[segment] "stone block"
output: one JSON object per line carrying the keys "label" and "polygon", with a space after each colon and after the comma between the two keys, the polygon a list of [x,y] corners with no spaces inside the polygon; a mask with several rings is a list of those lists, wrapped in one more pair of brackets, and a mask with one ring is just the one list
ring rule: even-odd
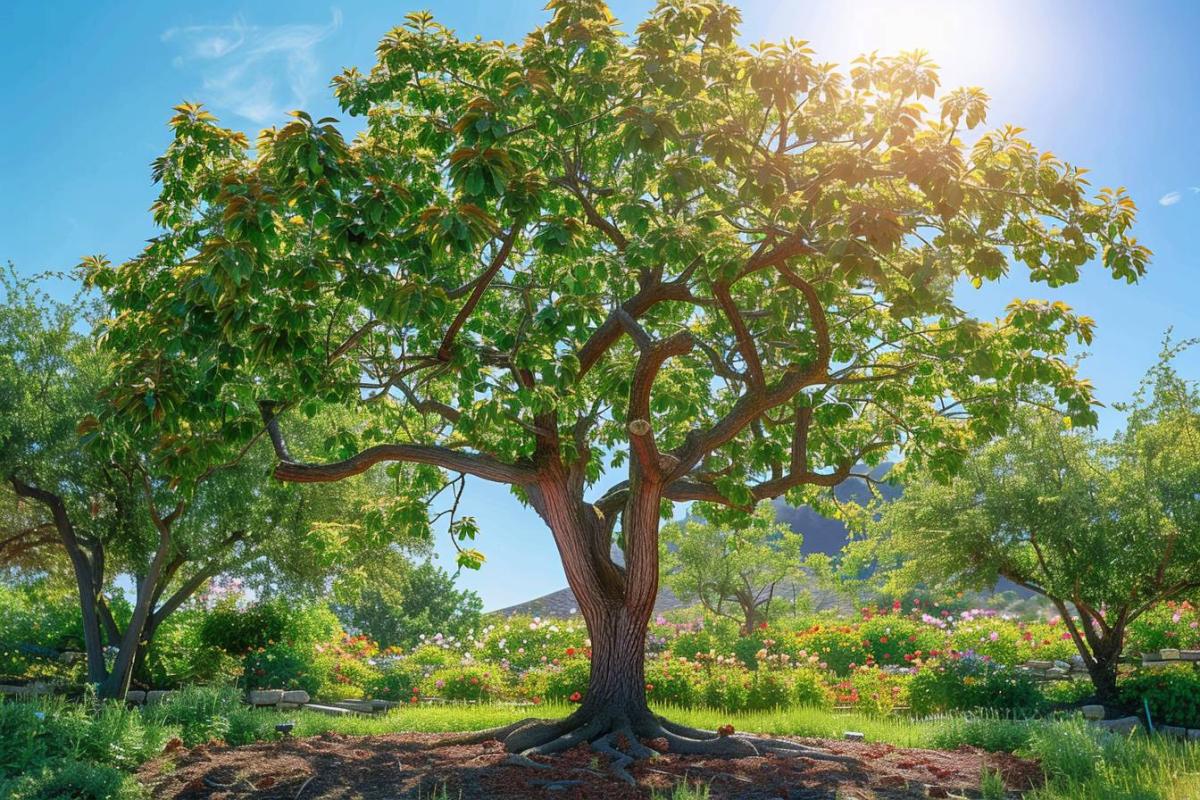
{"label": "stone block", "polygon": [[1183,727],[1164,725],[1160,725],[1156,727],[1156,731],[1162,735],[1172,738],[1181,739],[1187,738],[1187,729]]}
{"label": "stone block", "polygon": [[1084,705],[1080,709],[1085,719],[1092,720],[1103,720],[1106,715],[1106,711],[1104,705]]}
{"label": "stone block", "polygon": [[304,704],[309,703],[311,699],[308,693],[303,690],[291,690],[287,691],[283,691],[280,700],[281,702],[299,704]]}
{"label": "stone block", "polygon": [[1200,650],[1180,650],[1180,659],[1188,661],[1200,661]]}
{"label": "stone block", "polygon": [[1200,729],[1189,729],[1187,733],[1187,737],[1189,741],[1200,742]]}
{"label": "stone block", "polygon": [[1159,659],[1166,661],[1176,661],[1180,660],[1180,650],[1175,648],[1165,648],[1159,650]]}
{"label": "stone block", "polygon": [[280,710],[296,710],[305,707],[305,704],[297,703],[291,703],[284,701],[282,701],[274,707]]}
{"label": "stone block", "polygon": [[1096,721],[1092,723],[1101,728],[1112,731],[1116,733],[1128,734],[1133,732],[1141,726],[1141,722],[1139,718],[1135,716],[1130,716],[1111,720],[1106,720]]}
{"label": "stone block", "polygon": [[843,736],[844,740],[860,742],[865,740],[865,734],[861,732],[851,731],[846,731]]}
{"label": "stone block", "polygon": [[147,705],[152,705],[161,703],[168,699],[172,693],[170,691],[162,690],[153,690],[146,692],[145,701]]}
{"label": "stone block", "polygon": [[1060,667],[1053,667],[1045,671],[1046,678],[1062,678],[1068,676],[1068,670]]}
{"label": "stone block", "polygon": [[129,690],[126,694],[126,702],[133,705],[141,705],[145,703],[146,699],[146,692],[139,690]]}
{"label": "stone block", "polygon": [[265,690],[257,690],[249,692],[247,698],[247,702],[253,706],[273,706],[278,704],[283,699],[284,691],[276,689],[267,689]]}
{"label": "stone block", "polygon": [[1043,671],[1051,668],[1055,665],[1052,661],[1042,660],[1031,660],[1026,662],[1025,666],[1032,670]]}

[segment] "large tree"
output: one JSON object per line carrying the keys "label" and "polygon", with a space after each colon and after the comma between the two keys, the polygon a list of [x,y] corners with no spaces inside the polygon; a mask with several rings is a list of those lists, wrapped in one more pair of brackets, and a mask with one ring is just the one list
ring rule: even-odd
{"label": "large tree", "polygon": [[1084,660],[1100,701],[1116,703],[1117,666],[1129,625],[1158,602],[1200,593],[1200,465],[1195,456],[1200,437],[1200,391],[1177,374],[1170,363],[1176,348],[1168,347],[1132,404],[1121,407],[1129,413],[1128,426],[1109,441],[1067,426],[1060,415],[1039,409],[1021,414],[1008,434],[972,452],[960,473],[946,484],[919,470],[906,476],[904,497],[889,504],[868,527],[868,537],[849,545],[851,570],[874,564],[887,589],[899,592],[921,585],[945,590],[990,588],[1000,576],[1050,599]]}
{"label": "large tree", "polygon": [[[41,290],[37,279],[20,279],[10,271],[0,276],[0,471],[7,490],[0,493],[0,554],[9,568],[41,571],[67,560],[80,603],[88,682],[96,684],[102,696],[123,697],[149,643],[162,622],[219,573],[253,570],[257,560],[330,540],[320,523],[355,506],[351,489],[313,494],[269,480],[272,453],[266,441],[182,481],[163,476],[138,440],[98,430],[99,395],[112,379],[109,357],[86,332],[85,299],[63,304]],[[131,616],[125,620],[112,608],[117,577],[126,575],[133,587]],[[360,526],[338,525],[337,552],[344,553],[372,538]],[[105,649],[116,649],[109,665]]]}
{"label": "large tree", "polygon": [[[162,230],[139,256],[115,268],[100,256],[86,264],[116,310],[106,332],[124,375],[112,395],[116,419],[160,434],[166,469],[193,472],[197,452],[236,447],[266,422],[279,460],[275,477],[294,482],[337,481],[386,461],[407,470],[403,498],[407,514],[456,474],[506,484],[547,523],[591,636],[590,685],[578,710],[563,721],[518,724],[498,733],[512,751],[540,755],[592,739],[601,748],[642,735],[664,737],[674,751],[744,754],[790,746],[708,734],[661,721],[646,707],[642,644],[659,581],[658,527],[670,501],[699,501],[705,519],[734,523],[758,500],[786,495],[796,504],[894,450],[941,470],[953,469],[969,439],[1002,430],[1009,412],[1036,384],[1049,386],[1071,417],[1091,421],[1091,390],[1062,357],[1073,341],[1090,339],[1093,324],[1061,303],[1018,300],[994,323],[973,318],[953,301],[956,285],[998,279],[1017,261],[1034,280],[1054,286],[1074,281],[1089,261],[1124,281],[1138,278],[1149,254],[1129,236],[1135,206],[1120,190],[1091,194],[1082,170],[1034,147],[1013,127],[978,134],[988,98],[979,88],[951,91],[932,115],[921,104],[939,89],[936,68],[923,53],[861,58],[843,73],[796,40],[747,48],[737,43],[738,10],[717,0],[661,2],[631,36],[622,34],[602,0],[551,0],[549,21],[518,44],[460,38],[425,14],[413,14],[381,40],[370,72],[350,69],[333,79],[339,103],[365,127],[349,142],[332,121],[303,115],[261,133],[255,147],[195,105],[180,106],[171,124],[175,136],[153,171],[163,190],[153,212]],[[286,434],[296,415],[343,403],[360,414],[329,451],[289,449]],[[624,548],[624,567],[609,557],[615,535]]]}
{"label": "large tree", "polygon": [[804,580],[803,536],[784,524],[777,523],[775,509],[770,502],[762,502],[755,511],[748,525],[739,530],[698,519],[688,519],[662,527],[660,554],[664,583],[684,601],[698,601],[709,613],[735,620],[748,635],[761,623],[767,622],[776,591],[790,588],[794,597],[798,582]]}

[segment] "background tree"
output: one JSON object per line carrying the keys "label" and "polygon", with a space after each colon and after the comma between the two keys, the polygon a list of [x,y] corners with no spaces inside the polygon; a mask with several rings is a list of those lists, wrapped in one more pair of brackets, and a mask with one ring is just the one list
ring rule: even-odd
{"label": "background tree", "polygon": [[409,649],[419,646],[421,635],[436,632],[461,639],[480,628],[483,606],[478,594],[470,590],[461,590],[456,587],[454,576],[429,560],[413,564],[393,549],[377,560],[363,586],[349,602],[338,603],[334,609],[345,625],[368,635],[382,647],[394,646]]}
{"label": "background tree", "polygon": [[692,518],[664,526],[660,535],[661,547],[660,558],[663,580],[680,599],[699,602],[710,613],[736,620],[748,635],[760,624],[767,621],[777,589],[782,593],[786,586],[795,592],[795,585],[803,579],[803,537],[785,524],[776,523],[775,509],[768,501],[759,504],[749,525],[739,531]]}
{"label": "background tree", "polygon": [[[218,573],[248,569],[258,559],[308,545],[345,552],[369,535],[364,527],[338,523],[333,539],[322,522],[335,510],[338,516],[355,507],[353,489],[308,493],[270,480],[270,447],[265,441],[242,452],[240,459],[178,483],[159,476],[150,455],[133,440],[104,435],[97,427],[98,394],[110,383],[109,355],[84,333],[87,302],[57,303],[39,290],[37,280],[20,280],[10,272],[0,280],[4,303],[0,313],[0,472],[16,501],[10,507],[19,529],[39,532],[52,531],[58,556],[67,558],[78,591],[89,682],[97,684],[103,696],[123,697],[145,649],[162,622]],[[113,614],[114,581],[120,574],[130,577],[135,591],[130,616]],[[41,552],[41,563],[30,563],[31,550],[5,552],[7,566],[45,571],[51,566],[49,553]],[[105,647],[117,648],[113,664],[106,663]]]}
{"label": "background tree", "polygon": [[[408,470],[399,504],[418,522],[428,499],[461,474],[509,485],[548,525],[592,639],[592,676],[582,703],[568,719],[494,731],[517,753],[550,753],[590,739],[603,749],[621,740],[647,755],[631,733],[665,738],[675,752],[749,754],[791,746],[692,730],[656,719],[646,705],[642,647],[658,584],[659,523],[669,501],[698,501],[712,523],[739,525],[755,501],[784,495],[798,504],[896,449],[940,472],[953,469],[969,440],[1003,430],[1010,408],[1041,384],[1081,423],[1094,419],[1090,388],[1061,357],[1072,340],[1088,341],[1093,324],[1061,303],[1018,301],[995,323],[974,319],[952,301],[955,282],[996,280],[1019,261],[1039,283],[1069,284],[1093,258],[1118,279],[1136,280],[1148,254],[1129,235],[1134,205],[1121,191],[1090,192],[1079,168],[1032,147],[1014,127],[976,135],[988,98],[978,88],[950,91],[932,116],[920,104],[939,87],[935,66],[921,53],[859,59],[847,73],[816,60],[804,42],[739,46],[737,9],[717,0],[661,2],[631,36],[623,35],[602,0],[551,0],[551,19],[517,46],[484,39],[463,41],[421,12],[384,36],[368,74],[351,68],[333,80],[342,108],[365,119],[362,133],[348,143],[332,122],[303,115],[261,133],[255,148],[196,106],[180,106],[171,123],[175,137],[154,169],[162,190],[153,215],[162,230],[140,255],[116,269],[97,256],[86,267],[115,310],[106,332],[122,374],[111,395],[114,423],[159,435],[165,469],[192,475],[206,451],[236,448],[266,422],[279,459],[275,477],[290,482],[334,482],[388,461]],[[359,414],[330,448],[289,449],[285,434],[298,415],[332,403]],[[625,567],[609,557],[618,528]],[[601,477],[619,472],[607,489],[591,491]],[[479,564],[479,552],[465,547],[462,563]],[[477,527],[456,521],[465,540]]]}
{"label": "background tree", "polygon": [[889,590],[923,585],[953,590],[990,588],[1002,576],[1051,600],[1080,651],[1101,702],[1116,702],[1116,671],[1128,625],[1157,603],[1200,591],[1200,466],[1194,457],[1200,438],[1200,397],[1194,384],[1181,379],[1170,365],[1177,348],[1168,347],[1130,406],[1127,427],[1110,441],[1067,427],[1059,414],[1043,411],[1025,412],[1007,435],[973,452],[958,477],[945,484],[921,470],[906,475],[904,496],[886,506],[865,540],[849,545],[851,569],[876,561]]}

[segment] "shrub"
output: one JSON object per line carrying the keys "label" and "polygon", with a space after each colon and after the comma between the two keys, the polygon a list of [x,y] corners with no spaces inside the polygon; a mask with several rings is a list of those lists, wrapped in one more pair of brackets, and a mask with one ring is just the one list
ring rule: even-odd
{"label": "shrub", "polygon": [[484,701],[497,699],[504,688],[495,670],[486,665],[445,668],[435,671],[426,679],[422,690],[425,694],[438,696],[449,700],[470,701]]}
{"label": "shrub", "polygon": [[1006,666],[975,657],[962,657],[932,663],[920,669],[909,684],[909,697],[913,711],[919,715],[956,710],[989,709],[1023,715],[1033,713],[1042,706],[1043,701],[1036,685],[1030,677]]}
{"label": "shrub", "polygon": [[229,718],[231,712],[242,706],[241,693],[232,687],[187,687],[171,695],[160,704],[144,707],[145,717],[161,725],[177,726],[184,744],[190,747],[213,740],[225,741],[230,731]]}
{"label": "shrub", "polygon": [[1067,661],[1078,654],[1078,650],[1066,627],[1058,622],[1052,624],[1043,622],[1023,624],[1020,629],[1021,639],[1018,658],[1020,663],[1033,659],[1046,660],[1060,660]]}
{"label": "shrub", "polygon": [[1157,724],[1164,724],[1192,728],[1200,728],[1200,675],[1190,666],[1181,665],[1152,670],[1141,670],[1122,680],[1119,686],[1121,702],[1141,708],[1144,700],[1149,706],[1153,721]]}
{"label": "shrub", "polygon": [[996,616],[971,619],[960,623],[955,626],[950,638],[952,647],[960,652],[986,657],[999,664],[1011,667],[1023,662],[1021,641],[1022,637],[1021,632],[1016,623]]}
{"label": "shrub", "polygon": [[701,679],[699,662],[691,661],[682,657],[673,657],[664,652],[660,657],[647,660],[645,671],[647,697],[650,702],[681,707],[691,707],[699,704]]}
{"label": "shrub", "polygon": [[402,659],[379,670],[371,677],[364,686],[365,693],[372,698],[393,701],[407,701],[415,693],[419,694],[421,684],[426,676],[425,669],[419,664],[407,659]]}
{"label": "shrub", "polygon": [[858,712],[874,716],[884,716],[892,713],[896,707],[905,704],[909,700],[908,687],[912,677],[905,674],[892,674],[875,667],[862,667],[854,671],[849,679],[851,692],[854,698],[853,704]]}
{"label": "shrub", "polygon": [[282,601],[264,601],[243,609],[239,607],[230,599],[218,605],[207,613],[200,624],[199,639],[203,645],[218,649],[230,655],[238,656],[283,641],[289,609]]}
{"label": "shrub", "polygon": [[516,672],[520,672],[552,663],[555,658],[562,658],[568,648],[573,648],[581,651],[587,647],[587,633],[582,623],[572,620],[543,620],[537,617],[513,616],[486,629],[481,640],[482,646],[474,651],[473,655],[477,658],[501,665]]}
{"label": "shrub", "polygon": [[826,708],[832,708],[834,701],[834,693],[825,680],[823,674],[815,669],[805,667],[794,670],[792,674],[792,701],[797,705],[802,706]]}
{"label": "shrub", "polygon": [[581,697],[586,692],[590,675],[591,661],[581,654],[561,659],[559,664],[544,668],[528,671],[522,679],[520,692],[524,698],[536,701],[567,702],[577,694]]}
{"label": "shrub", "polygon": [[732,712],[745,710],[749,704],[750,673],[742,666],[719,666],[708,668],[702,675],[698,694],[700,703],[708,707]]}
{"label": "shrub", "polygon": [[458,665],[462,660],[461,656],[451,650],[434,645],[423,645],[404,658],[404,662],[421,670],[427,676],[436,670],[443,669]]}
{"label": "shrub", "polygon": [[861,637],[853,626],[845,625],[836,626],[817,624],[796,634],[796,640],[806,658],[816,657],[819,663],[823,663],[837,675],[849,675],[853,665],[861,665],[866,662],[867,652],[861,642]]}
{"label": "shrub", "polygon": [[318,659],[311,649],[280,643],[273,643],[247,653],[243,659],[243,671],[246,687],[250,689],[268,688],[285,689],[300,689],[317,696],[323,688],[329,686],[331,681],[332,659]]}
{"label": "shrub", "polygon": [[880,665],[904,666],[915,658],[922,656],[942,646],[944,634],[936,629],[899,615],[886,614],[873,617],[859,626],[858,630],[863,648],[874,663]]}
{"label": "shrub", "polygon": [[1200,648],[1200,610],[1190,602],[1172,602],[1158,605],[1145,613],[1129,625],[1126,642],[1126,650],[1134,653],[1153,652],[1165,648],[1178,648],[1191,649]]}

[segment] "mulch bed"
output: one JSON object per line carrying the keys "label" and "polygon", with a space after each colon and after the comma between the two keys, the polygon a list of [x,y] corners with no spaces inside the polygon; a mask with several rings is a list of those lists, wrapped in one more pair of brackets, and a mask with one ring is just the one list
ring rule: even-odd
{"label": "mulch bed", "polygon": [[505,764],[506,754],[498,743],[431,748],[441,735],[423,734],[359,737],[328,734],[319,737],[259,744],[237,748],[214,744],[182,749],[176,741],[163,756],[144,765],[138,775],[152,797],[174,800],[331,800],[337,799],[387,800],[442,798],[457,799],[522,800],[543,798],[567,800],[643,800],[656,790],[666,791],[685,779],[710,784],[712,800],[834,800],[892,800],[901,798],[977,796],[981,769],[999,770],[1012,790],[1032,789],[1042,779],[1038,763],[1006,754],[993,754],[966,747],[948,751],[897,748],[889,745],[808,739],[795,740],[859,759],[856,765],[848,765],[797,758],[758,757],[729,760],[668,754],[630,766],[637,788],[614,779],[607,770],[608,760],[585,746],[540,761],[552,765],[546,771]]}

